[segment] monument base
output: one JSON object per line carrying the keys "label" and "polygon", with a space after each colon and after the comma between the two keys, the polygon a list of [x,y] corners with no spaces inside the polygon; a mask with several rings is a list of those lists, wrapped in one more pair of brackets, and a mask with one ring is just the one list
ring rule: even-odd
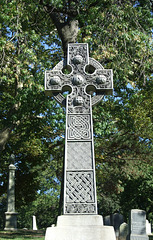
{"label": "monument base", "polygon": [[112,226],[103,226],[103,221],[102,216],[98,215],[62,215],[64,216],[59,216],[57,222],[57,226],[55,227],[51,227],[47,228],[45,238],[45,240],[96,240],[116,240],[114,229]]}
{"label": "monument base", "polygon": [[17,217],[18,213],[14,212],[5,212],[5,226],[4,230],[12,231],[16,231],[17,229]]}
{"label": "monument base", "polygon": [[126,238],[129,240],[149,240],[149,237],[146,235],[137,235],[133,234],[129,236]]}

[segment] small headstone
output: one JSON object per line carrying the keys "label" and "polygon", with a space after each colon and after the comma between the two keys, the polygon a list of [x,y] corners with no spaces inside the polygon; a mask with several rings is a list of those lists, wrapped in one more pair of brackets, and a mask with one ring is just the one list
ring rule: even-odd
{"label": "small headstone", "polygon": [[150,224],[148,220],[146,220],[146,233],[147,235],[151,235],[152,234],[151,231],[151,222]]}
{"label": "small headstone", "polygon": [[106,216],[104,218],[104,225],[109,226],[111,226],[111,219],[110,215]]}
{"label": "small headstone", "polygon": [[129,224],[129,234],[127,238],[127,240],[149,240],[149,239],[146,233],[146,212],[143,210],[136,209],[132,209],[130,213]]}
{"label": "small headstone", "polygon": [[119,230],[119,236],[118,240],[126,240],[128,233],[128,224],[124,222],[124,223],[121,224]]}
{"label": "small headstone", "polygon": [[119,229],[120,225],[124,222],[124,218],[122,214],[116,213],[109,215],[105,217],[104,218],[104,225],[109,226],[113,226],[114,228],[116,237],[120,236],[119,235]]}
{"label": "small headstone", "polygon": [[33,230],[38,230],[37,227],[36,220],[36,216],[33,216]]}
{"label": "small headstone", "polygon": [[119,235],[119,228],[120,226],[124,221],[123,215],[118,213],[114,213],[116,214],[112,214],[111,219],[112,217],[112,224],[114,227],[115,233],[117,238]]}

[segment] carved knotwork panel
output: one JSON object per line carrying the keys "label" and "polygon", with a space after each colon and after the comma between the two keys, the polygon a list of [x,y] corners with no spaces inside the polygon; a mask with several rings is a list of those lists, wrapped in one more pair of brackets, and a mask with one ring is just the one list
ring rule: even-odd
{"label": "carved knotwork panel", "polygon": [[67,169],[81,170],[84,169],[92,169],[93,167],[92,149],[92,143],[90,142],[67,142]]}
{"label": "carved knotwork panel", "polygon": [[91,122],[90,115],[75,115],[69,114],[67,117],[68,124],[67,128],[67,139],[70,140],[83,140],[81,139],[87,140],[91,139]]}
{"label": "carved knotwork panel", "polygon": [[67,172],[66,175],[66,203],[94,203],[95,199],[94,192],[94,184],[93,172],[91,171],[80,171],[82,172],[76,171],[72,172]]}

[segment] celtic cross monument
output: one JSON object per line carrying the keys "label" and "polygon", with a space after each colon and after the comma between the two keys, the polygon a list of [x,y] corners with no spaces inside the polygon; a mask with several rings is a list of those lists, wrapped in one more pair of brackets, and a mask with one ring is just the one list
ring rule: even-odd
{"label": "celtic cross monument", "polygon": [[[46,95],[53,95],[57,102],[66,107],[66,126],[65,143],[64,188],[64,200],[63,213],[69,223],[77,218],[77,225],[79,220],[82,226],[82,218],[87,219],[87,216],[97,216],[96,182],[95,173],[94,147],[93,138],[92,110],[92,106],[101,101],[104,95],[112,94],[113,88],[113,73],[111,69],[104,69],[101,64],[92,58],[89,57],[88,44],[82,43],[76,44],[68,44],[68,49],[67,62],[63,60],[56,65],[53,70],[45,72],[45,91]],[[61,94],[66,91],[70,91],[66,98]],[[65,67],[67,70],[67,74],[64,74]],[[93,97],[88,93],[94,92]],[[50,238],[46,235],[46,240],[49,240]],[[57,239],[56,235],[55,239]]]}

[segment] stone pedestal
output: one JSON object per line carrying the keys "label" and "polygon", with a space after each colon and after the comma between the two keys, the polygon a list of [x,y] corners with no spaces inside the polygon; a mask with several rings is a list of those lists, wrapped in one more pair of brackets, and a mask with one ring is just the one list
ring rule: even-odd
{"label": "stone pedestal", "polygon": [[5,212],[5,226],[4,230],[13,231],[17,230],[17,217],[18,213],[14,212]]}
{"label": "stone pedestal", "polygon": [[112,226],[103,226],[103,221],[102,216],[98,215],[62,215],[64,216],[59,216],[57,222],[57,226],[55,227],[51,227],[47,228],[45,238],[45,240],[116,240],[114,229]]}

